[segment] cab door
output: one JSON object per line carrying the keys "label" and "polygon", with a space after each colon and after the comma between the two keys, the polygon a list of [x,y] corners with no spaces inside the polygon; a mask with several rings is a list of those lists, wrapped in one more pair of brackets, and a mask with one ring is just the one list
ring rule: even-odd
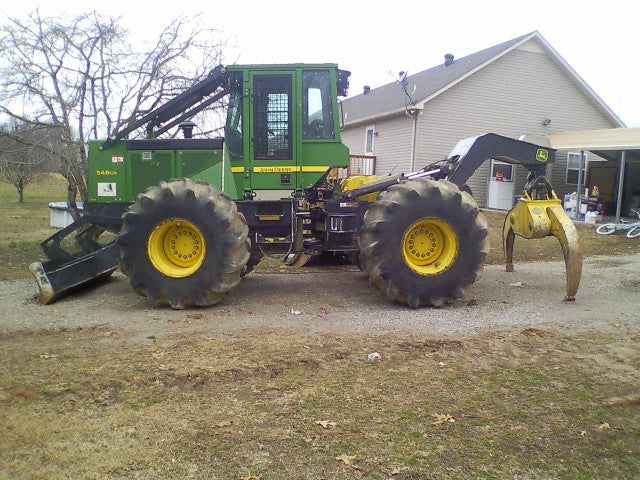
{"label": "cab door", "polygon": [[258,199],[274,199],[288,196],[295,188],[299,168],[295,161],[298,147],[294,133],[296,122],[294,95],[294,72],[265,73],[261,72],[252,74],[252,112],[250,149],[251,187]]}

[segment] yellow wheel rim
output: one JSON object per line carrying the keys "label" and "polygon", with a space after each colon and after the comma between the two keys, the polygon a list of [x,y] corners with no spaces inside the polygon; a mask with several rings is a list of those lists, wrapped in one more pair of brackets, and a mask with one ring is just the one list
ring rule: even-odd
{"label": "yellow wheel rim", "polygon": [[407,265],[413,270],[422,275],[435,275],[441,273],[452,265],[458,255],[458,238],[454,231],[449,224],[439,219],[429,218],[424,218],[415,222],[408,227],[403,235],[402,244],[403,257]]}
{"label": "yellow wheel rim", "polygon": [[164,275],[174,278],[181,278],[189,276],[198,270],[204,261],[206,250],[204,238],[199,229],[192,223],[184,219],[174,218],[164,221],[156,226],[149,237],[147,246],[149,259],[155,268]]}

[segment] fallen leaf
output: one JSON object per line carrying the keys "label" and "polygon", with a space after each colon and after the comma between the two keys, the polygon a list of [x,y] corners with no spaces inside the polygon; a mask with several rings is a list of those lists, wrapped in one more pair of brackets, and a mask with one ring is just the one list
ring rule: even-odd
{"label": "fallen leaf", "polygon": [[542,331],[538,329],[532,328],[528,328],[521,331],[521,335],[524,335],[534,337],[544,337],[545,333]]}
{"label": "fallen leaf", "polygon": [[315,424],[319,425],[326,429],[326,428],[338,426],[336,422],[328,421],[316,421]]}
{"label": "fallen leaf", "polygon": [[438,413],[430,415],[436,420],[432,423],[432,425],[436,425],[441,424],[448,422],[452,423],[455,422],[455,418],[452,416],[448,414],[436,414]]}
{"label": "fallen leaf", "polygon": [[352,466],[352,462],[358,457],[356,456],[345,455],[342,455],[335,457],[336,462],[337,461],[341,461],[347,466]]}
{"label": "fallen leaf", "polygon": [[584,436],[588,433],[587,432],[583,430],[583,431],[580,432],[581,437],[582,436]]}
{"label": "fallen leaf", "polygon": [[404,471],[409,469],[409,467],[405,467],[407,466],[403,467],[397,467],[393,469],[390,473],[391,477],[392,476],[398,475]]}
{"label": "fallen leaf", "polygon": [[59,356],[56,354],[51,354],[47,353],[45,354],[41,354],[40,353],[39,358],[46,359],[56,358]]}
{"label": "fallen leaf", "polygon": [[28,398],[33,398],[37,397],[37,394],[31,391],[25,389],[19,388],[20,389],[16,389],[13,393],[14,397],[18,397],[27,399]]}
{"label": "fallen leaf", "polygon": [[609,429],[611,428],[609,424],[607,422],[603,422],[599,427],[600,430]]}
{"label": "fallen leaf", "polygon": [[605,400],[604,404],[611,405],[616,405],[630,403],[635,403],[640,404],[640,393],[635,393],[627,395],[620,397],[611,397]]}

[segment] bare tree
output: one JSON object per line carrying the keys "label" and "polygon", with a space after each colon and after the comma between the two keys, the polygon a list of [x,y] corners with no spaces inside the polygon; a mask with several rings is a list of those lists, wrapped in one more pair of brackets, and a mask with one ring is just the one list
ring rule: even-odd
{"label": "bare tree", "polygon": [[86,142],[91,139],[105,138],[140,117],[193,83],[222,61],[226,42],[216,30],[199,28],[191,18],[178,18],[164,28],[153,43],[139,49],[133,48],[132,35],[119,24],[119,19],[92,12],[73,18],[41,17],[37,9],[24,19],[10,18],[7,24],[0,26],[0,114],[26,125],[37,126],[52,125],[57,128],[59,144],[56,152],[58,171],[69,181],[68,203],[77,218],[78,213],[75,202],[78,193],[84,202],[87,198],[86,168],[87,164]]}
{"label": "bare tree", "polygon": [[20,202],[24,202],[24,191],[27,185],[43,175],[57,170],[59,158],[66,144],[61,141],[61,130],[57,127],[44,125],[27,125],[15,123],[11,125],[0,126],[0,178],[15,187],[18,193]]}
{"label": "bare tree", "polygon": [[46,162],[44,157],[40,156],[33,145],[35,138],[23,128],[15,125],[0,128],[0,178],[15,187],[18,193],[20,203],[24,202],[24,191],[27,185],[44,173],[46,169],[45,164]]}

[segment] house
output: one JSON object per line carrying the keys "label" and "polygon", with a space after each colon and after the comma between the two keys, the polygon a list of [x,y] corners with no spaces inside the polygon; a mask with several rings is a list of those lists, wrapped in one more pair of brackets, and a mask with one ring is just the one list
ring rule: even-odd
{"label": "house", "polygon": [[[401,75],[398,81],[373,89],[366,88],[363,93],[343,101],[344,127],[342,138],[352,154],[375,160],[375,174],[383,175],[417,170],[428,164],[446,157],[458,140],[490,132],[518,139],[523,134],[541,137],[554,132],[577,130],[606,129],[624,127],[623,123],[537,31],[511,40],[459,59],[447,53],[443,64],[409,76]],[[489,160],[467,181],[479,205],[505,209],[510,208],[515,195],[520,195],[526,180],[526,171],[520,166],[513,167],[494,160]],[[585,184],[583,175],[579,175],[582,159],[581,150],[558,152],[557,161],[547,174],[559,196],[576,191],[579,179]],[[591,163],[606,160],[588,151],[587,158]]]}

